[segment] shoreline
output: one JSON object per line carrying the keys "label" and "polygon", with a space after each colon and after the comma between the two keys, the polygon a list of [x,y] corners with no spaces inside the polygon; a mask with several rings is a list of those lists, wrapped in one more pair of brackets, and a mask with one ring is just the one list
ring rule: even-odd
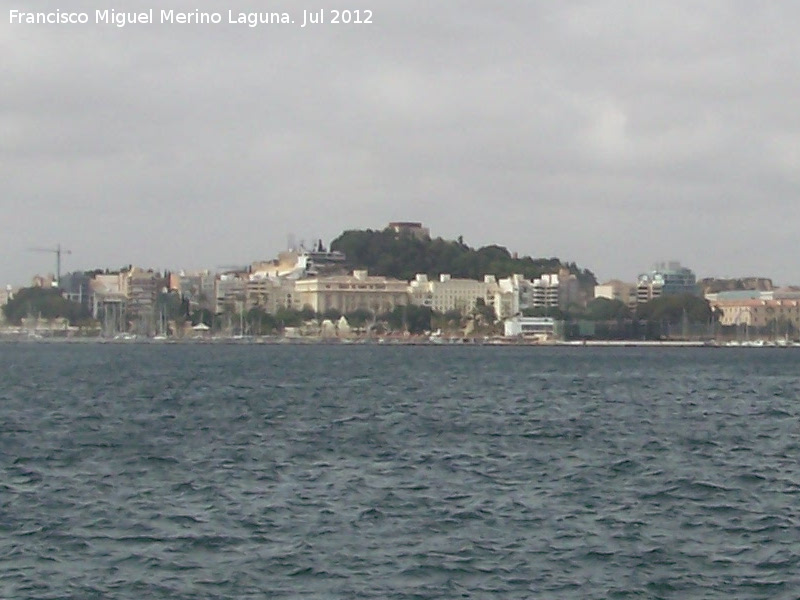
{"label": "shoreline", "polygon": [[639,348],[794,348],[800,347],[800,343],[779,343],[770,341],[748,342],[727,342],[692,340],[597,340],[551,341],[506,339],[500,338],[480,339],[458,338],[449,339],[407,338],[350,338],[280,337],[265,336],[261,337],[228,338],[224,337],[214,338],[104,338],[100,337],[0,335],[0,344],[48,344],[149,345],[283,345],[307,346],[312,345],[343,346],[419,346],[442,347],[476,346],[489,347],[610,348],[634,347]]}

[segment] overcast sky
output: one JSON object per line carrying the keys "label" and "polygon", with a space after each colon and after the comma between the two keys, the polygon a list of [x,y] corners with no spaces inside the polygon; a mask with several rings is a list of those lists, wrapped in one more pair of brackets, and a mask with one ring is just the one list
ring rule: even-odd
{"label": "overcast sky", "polygon": [[[71,250],[63,270],[132,264],[163,269],[213,267],[275,257],[289,238],[330,241],[346,228],[382,228],[391,220],[423,221],[434,236],[463,239],[472,246],[498,243],[521,254],[562,258],[593,270],[600,279],[633,279],[656,261],[678,259],[702,276],[768,276],[783,284],[800,283],[800,197],[800,5],[788,2],[505,1],[445,0],[261,2],[204,0],[118,3],[126,9],[162,9],[220,11],[288,10],[297,23],[250,28],[239,25],[10,25],[9,10],[66,10],[63,2],[0,0],[0,209],[2,216],[0,283],[26,284],[34,273],[54,271],[53,257],[27,249],[60,243]],[[371,8],[373,24],[300,26],[303,10]],[[115,8],[101,0],[71,0],[71,11]]]}

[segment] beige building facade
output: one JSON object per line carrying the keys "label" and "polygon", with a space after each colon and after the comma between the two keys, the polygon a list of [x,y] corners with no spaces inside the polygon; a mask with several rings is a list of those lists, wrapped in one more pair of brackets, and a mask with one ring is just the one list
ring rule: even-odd
{"label": "beige building facade", "polygon": [[324,313],[330,310],[335,310],[345,314],[358,310],[368,310],[375,314],[389,312],[398,306],[408,305],[408,297],[407,282],[380,276],[370,276],[365,270],[356,270],[352,275],[324,277],[298,280],[294,283],[294,306],[301,309],[307,306],[318,313]]}
{"label": "beige building facade", "polygon": [[779,333],[783,332],[789,323],[796,332],[800,327],[800,300],[779,299],[775,300],[751,299],[741,300],[718,300],[710,302],[712,309],[716,309],[721,313],[719,321],[722,326],[746,326],[756,328],[776,327]]}
{"label": "beige building facade", "polygon": [[441,274],[437,280],[431,280],[424,274],[417,274],[414,280],[409,283],[408,290],[411,302],[417,305],[426,306],[439,313],[457,311],[463,315],[469,314],[476,309],[479,299],[493,309],[497,318],[502,319],[519,313],[519,275],[498,281],[494,275],[486,275],[483,280],[453,278],[447,274]]}
{"label": "beige building facade", "polygon": [[616,300],[622,302],[632,309],[635,309],[637,304],[637,285],[633,283],[629,283],[618,280],[611,280],[594,287],[594,298],[603,298],[611,300]]}
{"label": "beige building facade", "polygon": [[246,294],[245,305],[246,309],[258,308],[273,315],[282,308],[287,309],[297,308],[295,304],[295,282],[291,280],[251,277],[246,284]]}

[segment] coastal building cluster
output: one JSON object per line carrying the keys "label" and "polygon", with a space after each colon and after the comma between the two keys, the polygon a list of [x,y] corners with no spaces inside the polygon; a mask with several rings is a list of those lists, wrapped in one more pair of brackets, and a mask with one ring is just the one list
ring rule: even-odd
{"label": "coastal building cluster", "polygon": [[[533,280],[526,280],[519,275],[503,278],[488,275],[482,280],[455,278],[446,273],[433,280],[420,273],[411,282],[369,274],[365,269],[343,274],[340,269],[344,256],[319,248],[315,250],[299,249],[282,253],[277,261],[254,263],[245,269],[220,273],[210,271],[166,273],[135,267],[111,273],[69,274],[63,278],[60,286],[68,298],[83,305],[110,331],[153,335],[161,331],[159,305],[166,294],[187,303],[189,312],[204,310],[214,314],[238,315],[257,309],[275,315],[281,310],[310,310],[319,315],[336,313],[342,315],[359,311],[380,315],[406,305],[426,306],[437,312],[469,315],[481,305],[490,308],[495,319],[500,321],[518,315],[525,308],[562,309],[581,300],[576,278],[565,270]],[[37,278],[34,284],[45,288],[53,284],[51,278]]]}
{"label": "coastal building cluster", "polygon": [[685,294],[702,295],[717,315],[719,324],[723,327],[741,327],[757,331],[772,327],[783,330],[800,331],[800,288],[793,287],[774,289],[770,280],[766,279],[755,280],[763,289],[725,290],[703,294],[692,271],[676,262],[658,263],[653,270],[640,275],[636,283],[627,283],[616,279],[595,286],[594,297],[621,301],[634,311],[637,305],[663,296]]}
{"label": "coastal building cluster", "polygon": [[[166,272],[131,266],[120,270],[67,273],[59,282],[54,275],[34,277],[33,287],[58,287],[64,297],[82,306],[106,335],[125,333],[150,336],[176,331],[168,306],[179,302],[188,315],[202,310],[211,315],[241,316],[255,309],[271,316],[284,311],[309,311],[319,316],[330,316],[336,330],[350,330],[344,316],[359,311],[378,316],[406,306],[426,307],[440,314],[474,315],[481,310],[503,324],[506,337],[545,337],[559,335],[560,324],[549,312],[561,314],[575,306],[584,307],[596,297],[620,302],[635,314],[637,306],[665,296],[689,294],[699,296],[703,293],[692,270],[676,262],[659,263],[650,271],[639,275],[635,282],[613,280],[601,283],[588,291],[566,267],[530,280],[519,274],[504,277],[486,273],[482,279],[456,278],[447,273],[432,274],[418,273],[410,282],[371,274],[365,270],[346,271],[347,258],[343,253],[327,249],[320,241],[311,248],[299,246],[280,253],[277,258],[220,270]],[[800,289],[775,290],[768,284],[767,289],[722,291],[705,294],[721,325],[763,328],[779,321],[800,332]],[[431,234],[421,223],[398,222],[389,224],[388,229],[423,239]],[[15,291],[10,286],[0,292],[0,306],[13,299]],[[196,333],[209,329],[208,323],[182,323]]]}

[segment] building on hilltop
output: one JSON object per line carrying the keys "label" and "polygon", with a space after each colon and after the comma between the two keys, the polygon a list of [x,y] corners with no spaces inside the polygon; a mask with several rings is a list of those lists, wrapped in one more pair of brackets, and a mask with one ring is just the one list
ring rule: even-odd
{"label": "building on hilltop", "polygon": [[430,232],[429,228],[423,226],[422,222],[405,222],[399,221],[397,222],[390,222],[387,227],[399,235],[409,235],[418,239],[423,240],[430,238]]}
{"label": "building on hilltop", "polygon": [[699,289],[696,282],[696,276],[692,270],[681,266],[680,262],[673,261],[666,263],[657,263],[653,270],[639,275],[637,285],[637,303],[643,303],[664,296],[686,294],[699,295]]}
{"label": "building on hilltop", "polygon": [[272,261],[262,261],[254,262],[251,266],[251,272],[258,277],[301,279],[311,277],[331,275],[345,275],[346,256],[343,252],[326,249],[319,239],[314,249],[309,250],[302,246],[279,253],[278,258]]}

